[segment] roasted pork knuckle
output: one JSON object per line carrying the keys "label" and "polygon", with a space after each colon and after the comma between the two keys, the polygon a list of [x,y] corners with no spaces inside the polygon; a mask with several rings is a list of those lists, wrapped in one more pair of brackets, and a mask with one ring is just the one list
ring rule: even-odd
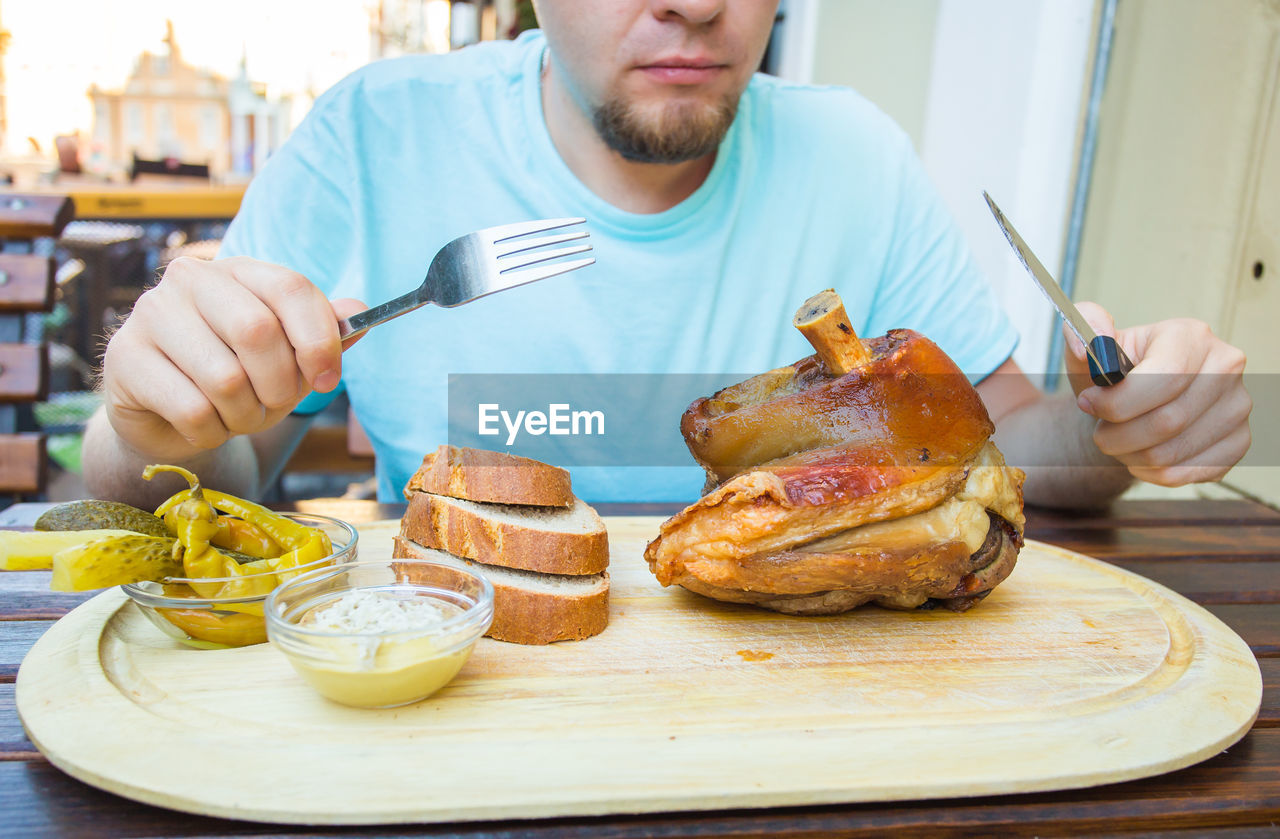
{"label": "roasted pork knuckle", "polygon": [[657,579],[718,600],[753,604],[791,614],[834,614],[870,602],[892,608],[970,608],[1010,574],[1023,541],[1022,471],[1008,466],[990,438],[994,429],[983,403],[965,375],[937,345],[918,333],[901,329],[861,343],[849,363],[848,336],[853,334],[840,306],[833,330],[846,349],[837,351],[807,332],[819,353],[693,401],[681,419],[681,431],[692,454],[708,473],[704,497],[666,521],[644,555]]}

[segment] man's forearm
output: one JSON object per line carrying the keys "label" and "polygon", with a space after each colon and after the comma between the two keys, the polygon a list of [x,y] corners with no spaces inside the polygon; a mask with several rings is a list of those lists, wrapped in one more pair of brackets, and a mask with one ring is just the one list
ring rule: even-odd
{"label": "man's forearm", "polygon": [[[93,497],[121,501],[149,510],[186,485],[177,475],[162,475],[149,482],[142,479],[144,466],[160,461],[134,449],[117,435],[103,411],[99,409],[90,420],[85,431],[83,454],[84,476],[88,490]],[[173,465],[184,466],[197,474],[204,485],[238,495],[256,498],[259,483],[257,458],[248,438],[235,437],[216,449],[206,451]]]}
{"label": "man's forearm", "polygon": [[1107,505],[1133,483],[1133,477],[1125,467],[1098,450],[1091,437],[1097,420],[1078,410],[1070,393],[1044,396],[1019,407],[998,421],[994,439],[1009,463],[1024,469],[1028,475],[1023,494],[1028,504],[1064,508],[1095,508]]}

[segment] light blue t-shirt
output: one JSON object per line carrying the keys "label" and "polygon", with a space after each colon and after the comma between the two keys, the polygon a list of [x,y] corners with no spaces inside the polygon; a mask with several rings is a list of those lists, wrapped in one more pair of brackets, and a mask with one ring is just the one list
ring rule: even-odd
{"label": "light blue t-shirt", "polygon": [[[540,68],[546,40],[535,31],[512,42],[482,44],[443,56],[414,56],[378,62],[359,70],[327,92],[253,182],[222,246],[221,255],[246,255],[290,267],[308,277],[332,297],[355,297],[375,306],[419,285],[436,250],[460,234],[515,221],[570,216],[586,217],[597,264],[570,274],[510,290],[449,310],[429,307],[377,327],[343,357],[343,383],[376,451],[380,499],[394,502],[425,452],[450,439],[446,411],[448,377],[460,374],[591,373],[755,373],[793,362],[813,351],[790,323],[798,304],[825,287],[837,289],[859,334],[872,337],[895,327],[913,328],[931,337],[976,381],[1008,359],[1018,338],[915,156],[908,137],[879,110],[850,89],[799,85],[759,74],[751,81],[707,179],[688,199],[660,214],[635,214],[613,207],[581,183],[559,156],[548,134],[540,102]],[[641,466],[610,468],[572,468],[576,494],[589,501],[690,501],[700,493],[703,472],[695,467]]]}

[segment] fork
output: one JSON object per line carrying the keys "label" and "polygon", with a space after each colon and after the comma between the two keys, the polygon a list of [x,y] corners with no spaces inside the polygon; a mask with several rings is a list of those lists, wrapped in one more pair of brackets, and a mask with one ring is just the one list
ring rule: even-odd
{"label": "fork", "polygon": [[592,250],[590,244],[581,244],[549,250],[538,250],[547,246],[585,239],[590,235],[584,230],[536,238],[524,237],[585,223],[582,217],[538,220],[485,228],[452,240],[437,252],[421,285],[413,291],[339,321],[339,333],[343,340],[359,335],[373,327],[430,303],[445,307],[455,307],[487,295],[575,270],[595,263],[593,256],[543,265],[552,260]]}

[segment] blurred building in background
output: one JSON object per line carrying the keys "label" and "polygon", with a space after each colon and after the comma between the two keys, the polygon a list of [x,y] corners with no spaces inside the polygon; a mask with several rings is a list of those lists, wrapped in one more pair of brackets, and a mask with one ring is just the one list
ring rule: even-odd
{"label": "blurred building in background", "polygon": [[450,47],[449,33],[450,7],[448,0],[378,0],[368,8],[370,40],[368,53],[372,59],[424,52],[439,53],[448,51]]}
{"label": "blurred building in background", "polygon": [[532,4],[529,0],[378,0],[369,7],[370,23],[370,58],[375,59],[417,53],[442,53],[481,41],[515,37],[518,32],[533,25]]}
{"label": "blurred building in background", "polygon": [[0,147],[3,147],[8,135],[7,98],[7,83],[6,78],[4,56],[8,49],[10,33],[0,25]]}
{"label": "blurred building in background", "polygon": [[184,61],[171,22],[164,40],[167,50],[159,53],[143,52],[122,89],[104,89],[92,84],[88,92],[93,104],[93,123],[87,156],[94,171],[129,171],[136,158],[208,165],[209,176],[222,180],[247,180],[284,141],[290,126],[291,97],[269,98],[266,85],[249,79],[246,59],[242,59],[237,77],[229,79]]}

